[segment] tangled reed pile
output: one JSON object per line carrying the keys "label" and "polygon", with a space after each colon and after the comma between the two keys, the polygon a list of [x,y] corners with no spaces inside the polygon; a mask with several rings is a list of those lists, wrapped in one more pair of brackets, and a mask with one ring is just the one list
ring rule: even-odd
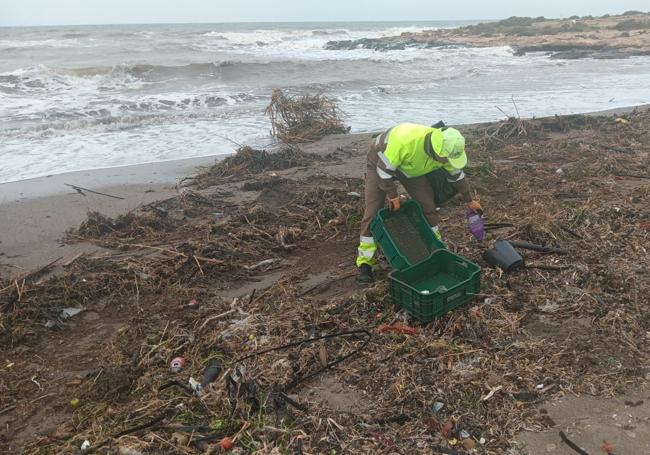
{"label": "tangled reed pile", "polygon": [[320,94],[289,97],[285,96],[281,90],[277,89],[272,92],[271,101],[265,112],[270,117],[272,128],[272,135],[284,143],[289,144],[311,142],[331,134],[348,133],[349,129],[344,124],[341,118],[341,112],[333,99]]}
{"label": "tangled reed pile", "polygon": [[235,154],[226,158],[210,167],[205,173],[199,175],[199,179],[204,184],[215,183],[215,178],[219,181],[235,178],[240,179],[252,176],[262,171],[266,171],[281,170],[302,165],[306,165],[318,158],[304,153],[297,147],[293,146],[285,147],[278,151],[272,152],[255,149],[249,146],[244,146],[237,149]]}

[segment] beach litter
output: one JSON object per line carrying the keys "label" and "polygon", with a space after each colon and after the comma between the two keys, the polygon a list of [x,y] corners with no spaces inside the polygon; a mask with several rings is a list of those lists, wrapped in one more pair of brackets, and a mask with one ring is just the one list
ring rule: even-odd
{"label": "beach litter", "polygon": [[61,310],[60,317],[63,321],[69,319],[82,312],[84,310],[81,308],[77,308],[71,307],[73,308],[65,308]]}
{"label": "beach litter", "polygon": [[388,325],[384,324],[377,328],[377,332],[382,333],[388,332],[392,332],[397,334],[416,335],[418,334],[418,329],[414,327],[407,326],[402,324],[398,324]]}
{"label": "beach litter", "polygon": [[[65,268],[50,265],[0,280],[0,338],[8,359],[43,358],[4,369],[0,414],[22,425],[22,416],[60,407],[74,415],[74,436],[57,439],[31,433],[13,452],[73,453],[88,439],[94,451],[123,449],[124,453],[207,453],[228,436],[243,453],[299,447],[306,453],[389,453],[399,447],[402,453],[467,453],[472,450],[491,455],[516,451],[516,434],[525,429],[546,430],[551,424],[533,406],[567,394],[614,395],[627,384],[645,381],[650,353],[650,281],[645,259],[650,246],[646,224],[650,222],[648,180],[620,175],[646,175],[650,164],[650,112],[636,112],[625,125],[605,119],[556,118],[524,121],[522,131],[515,121],[466,130],[471,163],[466,171],[488,215],[498,213],[498,223],[486,230],[485,241],[527,242],[542,249],[526,249],[527,263],[560,269],[525,268],[515,275],[484,266],[480,298],[429,323],[415,326],[392,306],[385,279],[363,290],[353,285],[353,263],[363,203],[349,192],[363,193],[363,180],[332,174],[285,175],[274,183],[248,168],[249,160],[232,161],[215,173],[214,178],[255,188],[244,204],[209,188],[192,188],[201,198],[187,194],[141,207],[120,219],[94,213],[66,238],[70,242],[89,241],[103,248],[101,253],[85,254]],[[483,248],[466,235],[465,206],[452,204],[441,229],[449,247],[482,266]],[[84,321],[84,330],[47,331],[43,323],[58,320],[62,308],[81,308],[101,314],[99,321]],[[71,373],[66,365],[93,370],[73,384],[44,380],[47,365],[60,376]],[[192,361],[173,377],[169,360],[180,355]],[[172,433],[189,436],[182,450],[173,445]],[[265,155],[247,154],[265,162],[259,169],[276,164]],[[43,390],[34,396],[37,386],[28,379],[37,375]],[[191,211],[193,216],[171,217],[176,210]],[[601,145],[634,150],[623,154]],[[470,438],[454,433],[455,428],[465,429]],[[188,377],[202,388],[198,396]],[[468,450],[468,440],[482,445]],[[201,304],[189,311],[191,299]],[[362,151],[355,163],[363,167]],[[488,146],[490,134],[498,147]],[[228,215],[215,220],[214,211]],[[73,409],[70,396],[80,400]]]}
{"label": "beach litter", "polygon": [[170,368],[171,372],[176,373],[180,372],[184,367],[185,365],[185,359],[182,357],[175,357],[170,363]]}
{"label": "beach litter", "polygon": [[435,401],[432,407],[432,412],[434,415],[439,413],[444,407],[444,403],[440,401]]}
{"label": "beach litter", "polygon": [[215,360],[204,372],[203,377],[201,383],[201,387],[204,388],[216,380],[221,373],[222,369],[221,363]]}

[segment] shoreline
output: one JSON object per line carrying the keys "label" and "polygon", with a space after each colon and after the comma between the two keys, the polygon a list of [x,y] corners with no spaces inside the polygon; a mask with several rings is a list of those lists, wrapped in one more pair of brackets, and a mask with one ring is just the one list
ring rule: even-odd
{"label": "shoreline", "polygon": [[[63,180],[76,181],[79,186],[92,185],[97,178],[107,183],[92,188],[96,189],[113,187],[132,184],[170,184],[181,178],[193,176],[192,171],[198,168],[211,165],[220,158],[225,158],[235,152],[234,148],[232,153],[208,155],[197,157],[123,165],[111,167],[103,167],[71,171],[19,180],[0,183],[0,206],[10,203],[13,198],[27,199],[65,193],[68,189],[63,186]],[[650,103],[594,111],[570,113],[566,114],[554,114],[559,116],[580,115],[594,116],[619,115],[631,112],[636,109],[650,109]],[[459,127],[476,127],[497,122],[504,119],[497,119],[492,121],[467,123],[452,125]],[[355,132],[345,135],[349,137],[376,133],[376,131]],[[553,117],[553,115],[538,117],[526,117],[521,119],[527,120]],[[37,187],[41,183],[46,183],[46,187]],[[278,144],[269,146],[269,150],[275,148]]]}
{"label": "shoreline", "polygon": [[[176,186],[180,177],[193,173],[198,167],[212,164],[215,156],[207,158],[196,158],[174,161],[72,172],[0,184],[0,274],[18,275],[62,257],[63,262],[82,252],[87,253],[99,250],[91,245],[82,243],[71,245],[61,243],[60,239],[68,229],[78,226],[85,218],[88,211],[97,211],[113,217],[131,211],[139,206],[177,195]],[[73,185],[112,195],[122,199],[85,192],[81,194],[65,184]]]}
{"label": "shoreline", "polygon": [[[5,430],[0,439],[5,452],[44,450],[71,453],[87,439],[93,450],[120,451],[129,432],[128,446],[155,453],[169,449],[163,427],[143,428],[139,422],[151,422],[163,413],[163,425],[198,424],[214,437],[242,434],[257,447],[291,448],[299,436],[301,450],[311,453],[339,452],[338,439],[351,442],[344,449],[352,454],[385,451],[386,440],[397,441],[405,453],[428,453],[432,444],[450,445],[445,426],[462,426],[472,436],[461,442],[486,452],[538,455],[560,445],[557,428],[590,453],[597,453],[605,439],[616,443],[616,453],[648,453],[649,443],[628,436],[622,425],[633,424],[638,435],[650,432],[647,406],[642,406],[649,379],[645,365],[650,357],[647,254],[650,244],[647,199],[650,189],[650,111],[646,106],[618,121],[614,111],[600,116],[574,115],[527,120],[514,118],[488,124],[459,126],[466,135],[471,164],[465,169],[490,222],[501,225],[480,245],[467,233],[464,204],[451,200],[442,225],[448,248],[482,267],[480,298],[432,323],[420,323],[396,309],[390,297],[386,266],[378,264],[375,283],[367,288],[356,283],[354,267],[369,135],[335,135],[274,156],[246,149],[195,180],[198,184],[173,188],[162,180],[160,193],[150,177],[136,197],[161,199],[164,190],[174,195],[118,220],[92,215],[73,235],[102,252],[76,257],[60,246],[53,255],[66,258],[51,267],[29,269],[14,280],[1,280],[0,305],[3,309],[0,335],[8,347],[0,424]],[[493,241],[508,239],[564,247],[564,257],[522,251],[531,269],[508,275],[485,265],[481,254]],[[206,385],[208,392],[199,400],[166,388],[170,381],[196,377],[216,360],[226,376],[239,369],[252,398],[229,396],[222,380]],[[24,201],[46,201],[68,223],[55,199],[80,200],[87,205],[137,202],[69,192]],[[283,420],[285,406],[275,399],[256,400],[284,389],[291,380],[291,421]],[[379,325],[398,322],[414,328],[416,333],[385,333]],[[171,400],[181,401],[189,413],[166,418]],[[328,339],[317,348],[304,343],[320,330]],[[187,362],[180,372],[171,372],[169,364],[178,355]],[[324,418],[337,422],[337,438],[330,440]],[[436,399],[444,402],[442,411],[433,417],[429,409]],[[49,400],[34,400],[34,381]],[[362,332],[369,335],[336,340],[341,334]],[[326,368],[336,359],[346,360],[343,368]],[[276,352],[296,340],[296,351]],[[253,411],[261,425],[248,426]],[[24,250],[41,252],[35,241]],[[399,412],[405,419],[385,420]],[[216,417],[223,435],[211,425]]]}
{"label": "shoreline", "polygon": [[[194,175],[199,168],[213,164],[217,158],[227,155],[215,155],[204,157],[72,172],[0,184],[0,275],[15,276],[48,263],[60,257],[63,263],[82,252],[87,253],[98,251],[97,247],[86,243],[66,244],[60,241],[67,230],[78,226],[86,217],[88,211],[96,211],[110,217],[118,216],[144,205],[177,195],[179,180]],[[331,153],[341,146],[348,145],[372,133],[353,133],[325,137],[319,141],[301,146],[306,152],[318,154]],[[625,114],[637,109],[650,109],[649,104],[572,115],[604,116]],[[82,195],[65,185],[66,183],[124,198],[120,199],[89,193]],[[455,125],[461,128],[473,128],[487,125],[495,122]],[[356,171],[362,177],[363,167]]]}
{"label": "shoreline", "polygon": [[87,169],[60,173],[26,179],[0,183],[0,206],[12,202],[10,199],[17,198],[21,200],[61,194],[70,190],[64,186],[64,182],[82,186],[93,185],[98,179],[102,181],[102,186],[95,186],[94,189],[103,188],[113,188],[133,184],[142,184],[161,185],[175,183],[180,176],[197,168],[212,164],[217,158],[229,155],[223,154],[205,156],[118,166]]}

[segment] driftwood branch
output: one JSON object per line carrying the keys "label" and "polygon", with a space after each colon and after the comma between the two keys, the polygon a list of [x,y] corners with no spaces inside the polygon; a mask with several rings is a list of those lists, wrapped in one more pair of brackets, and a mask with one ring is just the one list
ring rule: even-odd
{"label": "driftwood branch", "polygon": [[539,252],[544,253],[552,253],[560,255],[567,255],[568,251],[561,248],[545,246],[521,241],[510,241],[509,243],[515,248],[520,248]]}
{"label": "driftwood branch", "polygon": [[126,199],[125,198],[118,196],[113,195],[92,190],[82,187],[71,184],[64,183],[64,186],[65,185],[72,188],[84,196],[85,196],[84,192],[87,192],[112,198],[122,200]]}

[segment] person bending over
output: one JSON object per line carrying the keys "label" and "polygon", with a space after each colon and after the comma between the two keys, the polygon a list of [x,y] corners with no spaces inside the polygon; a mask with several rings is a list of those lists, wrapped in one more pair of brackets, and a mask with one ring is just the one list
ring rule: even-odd
{"label": "person bending over", "polygon": [[377,212],[384,206],[387,197],[390,211],[398,211],[400,207],[400,198],[397,191],[396,180],[399,180],[410,196],[420,204],[435,236],[441,241],[439,224],[440,218],[437,212],[433,189],[427,174],[442,169],[449,183],[473,211],[482,211],[480,204],[471,197],[470,188],[463,170],[467,163],[464,138],[458,130],[452,128],[403,123],[392,128],[372,140],[367,157],[367,170],[365,180],[365,207],[361,226],[360,241],[356,263],[358,270],[357,280],[363,283],[373,282],[372,266],[376,263],[375,255],[377,247],[370,233],[370,224]]}

